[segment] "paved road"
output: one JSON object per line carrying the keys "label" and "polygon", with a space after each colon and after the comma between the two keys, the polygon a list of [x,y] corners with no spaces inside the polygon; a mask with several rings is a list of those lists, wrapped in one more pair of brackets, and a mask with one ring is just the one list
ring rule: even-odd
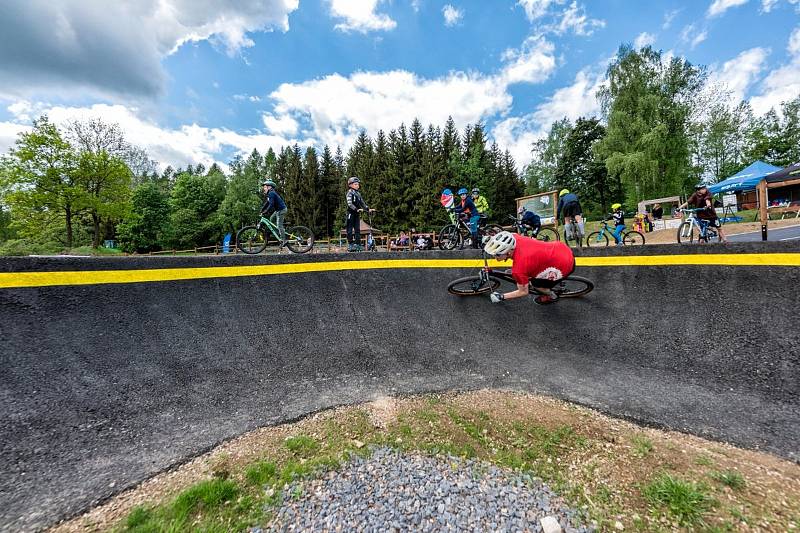
{"label": "paved road", "polygon": [[[0,289],[0,358],[0,530],[33,530],[75,514],[148,477],[253,428],[292,419],[325,407],[371,400],[379,395],[493,387],[549,394],[647,424],[690,432],[800,460],[800,338],[792,309],[800,308],[800,267],[651,267],[581,267],[578,272],[595,280],[598,288],[585,298],[540,308],[528,300],[492,305],[485,299],[458,299],[444,291],[448,281],[471,270],[447,269],[353,270],[123,284]],[[0,260],[0,272],[226,266],[300,261],[363,260],[380,256],[364,254],[358,257],[163,258],[76,260]],[[583,250],[583,254],[674,254],[675,246],[655,246],[634,250]],[[761,245],[732,245],[728,247],[692,247],[683,253],[739,253]],[[453,258],[459,255],[417,254],[410,257]]]}
{"label": "paved road", "polygon": [[[800,240],[800,224],[797,225],[779,228],[768,228],[768,241],[789,241]],[[760,242],[762,241],[760,228],[758,231],[734,235],[729,236],[728,239],[732,242]]]}

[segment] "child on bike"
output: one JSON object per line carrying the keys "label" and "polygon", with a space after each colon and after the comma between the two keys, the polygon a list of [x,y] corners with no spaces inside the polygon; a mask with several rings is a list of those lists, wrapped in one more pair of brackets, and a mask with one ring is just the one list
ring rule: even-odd
{"label": "child on bike", "polygon": [[511,274],[517,285],[517,290],[503,294],[497,290],[490,295],[491,303],[498,303],[506,299],[511,299],[528,296],[531,285],[542,294],[535,299],[536,303],[542,305],[554,303],[558,300],[558,296],[552,289],[563,279],[567,277],[575,270],[575,259],[572,251],[563,241],[545,242],[505,231],[502,231],[491,237],[484,247],[485,252],[500,261],[513,260]]}
{"label": "child on bike", "polygon": [[469,192],[466,188],[462,188],[457,192],[461,198],[461,204],[455,208],[456,213],[468,219],[471,234],[472,248],[479,248],[478,231],[478,223],[480,219],[480,215],[473,201],[469,196]]}
{"label": "child on bike", "polygon": [[286,235],[284,225],[285,216],[288,210],[284,201],[281,196],[277,193],[275,181],[268,179],[262,182],[262,187],[266,198],[261,208],[261,212],[262,216],[267,217],[276,225],[279,231],[279,235],[281,240],[281,247],[285,246],[286,242]]}
{"label": "child on bike", "polygon": [[364,201],[360,193],[360,178],[353,176],[348,179],[348,190],[346,196],[347,213],[346,224],[346,229],[348,244],[348,252],[353,252],[364,251],[361,245],[360,226],[360,213],[366,210],[372,211]]}
{"label": "child on bike", "polygon": [[713,196],[708,190],[707,186],[701,183],[695,186],[695,192],[690,196],[686,202],[678,206],[677,211],[679,212],[688,205],[702,210],[697,213],[697,218],[704,221],[709,225],[717,229],[719,241],[725,243],[729,242],[724,234],[721,223],[713,206]]}
{"label": "child on bike", "polygon": [[538,234],[541,228],[541,219],[537,214],[532,211],[528,211],[525,206],[521,206],[518,210],[519,220],[520,225],[523,235],[529,235],[535,238]]}
{"label": "child on bike", "polygon": [[623,245],[622,234],[625,228],[624,213],[621,203],[615,203],[611,205],[612,211],[611,215],[606,219],[609,220],[613,219],[615,227],[613,235],[616,245],[619,246]]}

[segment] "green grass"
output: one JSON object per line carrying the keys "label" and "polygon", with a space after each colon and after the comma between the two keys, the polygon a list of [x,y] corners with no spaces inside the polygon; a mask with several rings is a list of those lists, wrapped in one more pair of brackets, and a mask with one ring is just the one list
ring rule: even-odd
{"label": "green grass", "polygon": [[300,436],[290,437],[286,439],[285,446],[296,455],[303,457],[309,457],[317,451],[319,447],[319,443],[312,438],[301,434]]}
{"label": "green grass", "polygon": [[710,477],[721,484],[735,490],[740,490],[744,488],[746,484],[744,477],[740,472],[733,470],[727,470],[723,471],[715,471],[710,474]]}
{"label": "green grass", "polygon": [[634,448],[633,454],[638,457],[643,458],[650,454],[653,449],[653,445],[652,441],[643,435],[634,435],[631,440]]}
{"label": "green grass", "polygon": [[245,475],[248,482],[253,485],[260,486],[264,485],[275,479],[277,472],[277,467],[274,462],[266,461],[259,461],[246,468]]}
{"label": "green grass", "polygon": [[695,459],[694,463],[701,466],[705,466],[710,467],[714,465],[714,463],[711,458],[706,455],[698,455]]}
{"label": "green grass", "polygon": [[642,493],[646,500],[652,507],[665,514],[682,526],[703,525],[703,516],[716,506],[716,501],[708,495],[708,490],[705,485],[686,481],[662,472],[650,483],[643,488]]}

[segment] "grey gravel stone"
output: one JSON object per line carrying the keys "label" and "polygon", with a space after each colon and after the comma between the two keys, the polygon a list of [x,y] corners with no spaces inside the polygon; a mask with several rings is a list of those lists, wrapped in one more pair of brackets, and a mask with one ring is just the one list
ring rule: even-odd
{"label": "grey gravel stone", "polygon": [[432,531],[504,531],[542,532],[542,519],[549,517],[560,527],[581,533],[588,533],[595,528],[582,525],[577,519],[578,513],[565,505],[564,501],[541,481],[528,475],[506,471],[488,463],[452,457],[440,458],[401,454],[388,448],[376,448],[368,459],[355,457],[334,474],[295,481],[283,487],[283,503],[274,512],[274,520],[264,526],[265,531]]}

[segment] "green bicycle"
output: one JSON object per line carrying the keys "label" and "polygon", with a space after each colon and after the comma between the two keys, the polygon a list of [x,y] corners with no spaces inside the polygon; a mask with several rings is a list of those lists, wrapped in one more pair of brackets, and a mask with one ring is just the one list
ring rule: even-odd
{"label": "green bicycle", "polygon": [[[245,226],[238,231],[236,237],[237,248],[246,254],[257,254],[262,252],[270,242],[270,232],[277,244],[281,241],[278,228],[271,219],[262,216],[257,225]],[[285,227],[286,237],[286,245],[289,250],[295,253],[305,253],[311,250],[314,244],[314,234],[309,228],[302,226]]]}

